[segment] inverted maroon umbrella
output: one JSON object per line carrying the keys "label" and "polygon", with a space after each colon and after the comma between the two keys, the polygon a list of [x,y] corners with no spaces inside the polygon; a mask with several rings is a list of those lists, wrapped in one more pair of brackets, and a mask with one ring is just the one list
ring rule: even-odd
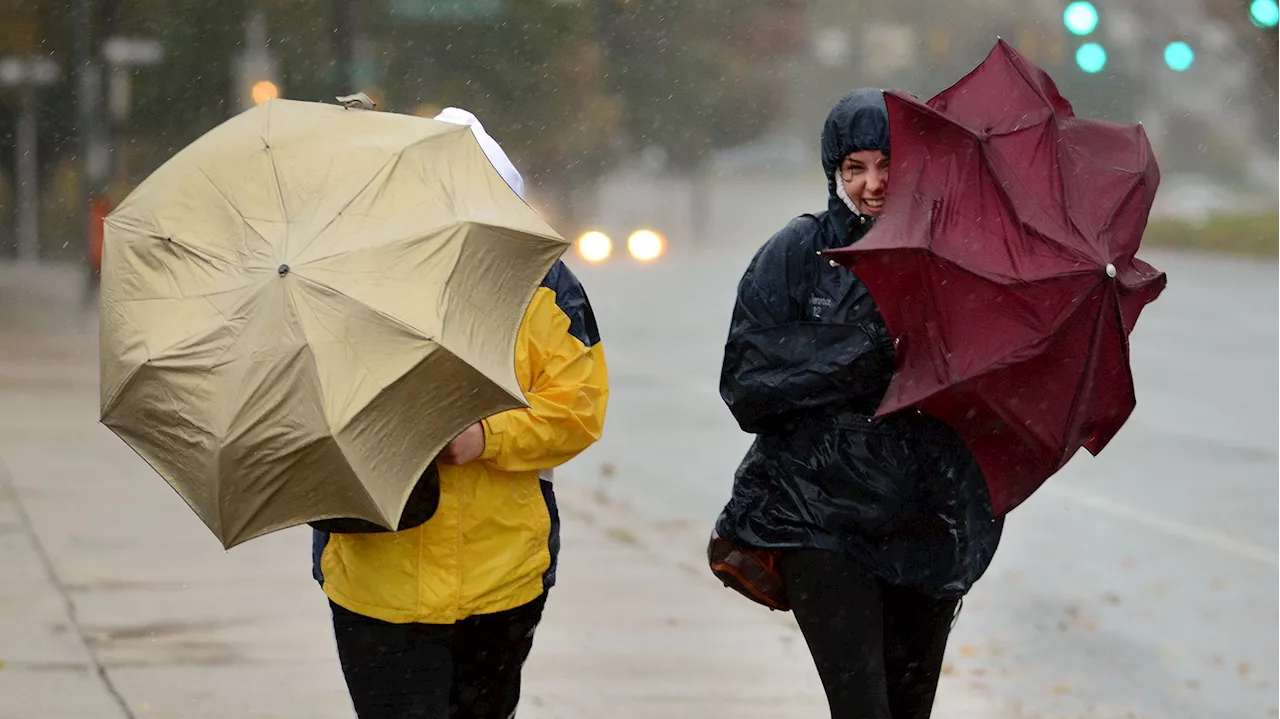
{"label": "inverted maroon umbrella", "polygon": [[1083,446],[1096,456],[1126,421],[1136,404],[1127,339],[1143,307],[1165,288],[1166,276],[1135,257],[1159,181],[1158,169],[1143,128],[1078,118],[1047,75],[1001,40],[980,67],[924,105],[902,93],[886,93],[890,119],[891,179],[884,214],[871,232],[854,246],[831,252],[832,258],[857,272],[879,307],[897,346],[895,373],[878,415],[913,407],[949,423],[967,443],[985,474],[998,515],[1018,506]]}

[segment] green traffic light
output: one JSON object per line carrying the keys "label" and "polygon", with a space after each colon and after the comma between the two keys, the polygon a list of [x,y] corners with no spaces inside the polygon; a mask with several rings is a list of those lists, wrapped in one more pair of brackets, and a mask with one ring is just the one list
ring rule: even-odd
{"label": "green traffic light", "polygon": [[1107,55],[1105,49],[1100,45],[1096,43],[1086,43],[1079,48],[1076,54],[1076,61],[1079,67],[1086,73],[1096,73],[1101,71],[1105,67],[1107,60]]}
{"label": "green traffic light", "polygon": [[1186,43],[1178,40],[1167,45],[1164,54],[1164,58],[1168,67],[1174,71],[1181,72],[1188,70],[1194,62],[1195,56],[1193,49]]}
{"label": "green traffic light", "polygon": [[1097,27],[1099,18],[1098,13],[1093,4],[1082,0],[1078,0],[1069,4],[1064,11],[1063,19],[1068,30],[1074,34],[1082,36],[1090,34]]}
{"label": "green traffic light", "polygon": [[1280,20],[1280,7],[1275,0],[1254,0],[1250,6],[1250,13],[1251,19],[1256,26],[1267,28],[1275,28]]}

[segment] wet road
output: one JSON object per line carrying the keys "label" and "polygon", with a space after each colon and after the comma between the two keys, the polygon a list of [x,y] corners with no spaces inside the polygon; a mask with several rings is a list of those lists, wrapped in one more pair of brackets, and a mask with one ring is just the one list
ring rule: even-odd
{"label": "wet road", "polygon": [[[1000,552],[989,572],[967,600],[949,651],[947,671],[974,688],[1008,700],[1030,717],[1144,717],[1218,719],[1277,716],[1277,272],[1274,264],[1152,251],[1142,256],[1169,274],[1169,288],[1142,316],[1131,343],[1139,407],[1114,442],[1097,458],[1081,453],[1039,493],[1010,516]],[[750,439],[739,432],[716,394],[717,373],[735,285],[749,258],[749,249],[674,253],[651,267],[620,260],[604,265],[574,264],[596,307],[611,369],[613,392],[606,437],[571,470],[656,520],[706,528],[728,496],[733,471]]]}

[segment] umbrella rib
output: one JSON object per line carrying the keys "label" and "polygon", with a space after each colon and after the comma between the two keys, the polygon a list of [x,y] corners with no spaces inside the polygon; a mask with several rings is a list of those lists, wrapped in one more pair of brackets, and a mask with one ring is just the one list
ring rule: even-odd
{"label": "umbrella rib", "polygon": [[[1026,68],[1020,63],[1016,62],[1010,62],[1009,65],[1013,67],[1015,71],[1033,90],[1048,108],[1053,116],[1057,118],[1058,114],[1053,103],[1039,82],[1036,81],[1026,72]],[[974,72],[982,68],[979,65],[979,68],[975,68]]]}
{"label": "umbrella rib", "polygon": [[[1065,316],[1052,331],[1031,342],[1024,343],[1012,349],[990,363],[979,373],[966,377],[961,377],[960,382],[971,382],[979,380],[993,373],[1002,371],[1007,367],[1034,359],[1040,356],[1043,352],[1029,356],[1015,363],[1005,363],[1009,358],[1021,351],[1036,344],[1046,344],[1053,340],[1066,324],[1079,315],[1079,313],[1087,309],[1087,305],[1083,305]],[[942,392],[951,388],[949,387],[941,387],[933,392],[920,398],[915,402],[921,402],[933,397]]]}
{"label": "umbrella rib", "polygon": [[306,277],[300,274],[294,274],[298,279],[327,290],[337,295],[344,296],[382,318],[386,319],[411,334],[419,336],[426,340],[436,342],[435,338],[427,336],[422,331],[403,320],[380,309],[376,308],[347,295],[338,289],[326,283],[311,277]]}
{"label": "umbrella rib", "polygon": [[374,172],[366,183],[352,195],[350,199],[318,230],[308,240],[293,256],[299,256],[307,249],[354,204],[374,182],[386,172],[393,170],[400,160],[402,151],[396,151],[378,170]]}
{"label": "umbrella rib", "polygon": [[[356,348],[345,336],[327,326],[323,320],[318,317],[314,320],[333,336],[341,340],[354,355],[358,355]],[[311,356],[313,366],[318,373],[318,361],[315,356],[311,340],[306,331],[305,325],[302,325],[302,331],[306,341],[306,345]],[[385,389],[377,379],[366,367],[362,366],[359,371],[371,381],[380,386],[380,390]],[[337,295],[347,296],[333,288],[313,280],[307,280],[316,285],[326,287]],[[349,296],[350,300],[371,311],[376,312],[373,308]],[[345,415],[350,407],[345,405],[342,409],[341,415]],[[330,434],[336,436],[336,431],[334,426],[329,427]],[[296,298],[290,292],[290,300],[297,306]]]}
{"label": "umbrella rib", "polygon": [[[104,219],[104,223],[122,231],[142,236],[162,242],[167,245],[174,245],[180,247],[200,259],[212,263],[216,260],[227,265],[235,264],[233,260],[210,250],[184,241],[167,234],[163,234],[135,223],[124,221],[118,218],[110,216]],[[122,241],[127,242],[129,238],[122,238]]]}
{"label": "umbrella rib", "polygon": [[[1075,434],[1079,424],[1078,412],[1079,404],[1083,395],[1088,378],[1093,374],[1096,362],[1096,353],[1102,330],[1102,323],[1099,318],[1090,337],[1090,342],[1076,386],[1073,394],[1070,413],[1067,419],[1067,430],[1064,434],[1064,438]],[[1064,453],[1058,460],[1059,467],[1075,453],[1080,447],[1064,447]],[[1099,308],[1099,313],[1106,312],[1106,306]],[[1120,329],[1123,333],[1123,323]]]}
{"label": "umbrella rib", "polygon": [[[1114,298],[1114,310],[1117,326],[1122,333],[1121,350],[1123,354],[1124,366],[1131,368],[1130,344],[1129,344],[1123,312],[1118,292],[1112,295]],[[1130,392],[1135,392],[1132,381],[1132,375],[1130,370],[1129,375],[1130,384],[1128,388]],[[1110,442],[1113,437],[1107,438],[1104,445]],[[1100,452],[1102,448],[1100,446],[1098,450]],[[1136,395],[1134,399],[1136,404]]]}
{"label": "umbrella rib", "polygon": [[[353,250],[345,250],[340,248],[328,254],[306,259],[304,263],[298,266],[309,266],[341,256],[350,257],[372,249],[382,249],[406,242],[421,240],[428,236],[458,223],[454,222],[444,224],[420,230],[411,235],[399,237],[388,242],[377,245],[372,245]],[[433,255],[442,250],[438,249],[432,251]]]}
{"label": "umbrella rib", "polygon": [[[1051,339],[1073,318],[1087,306],[1083,305],[1064,315],[1049,332],[1039,335],[1037,339],[1023,343],[1003,354],[996,362],[999,362],[1017,354],[1035,344],[1045,342]],[[991,279],[959,264],[952,260],[932,253],[931,256],[961,272],[984,281],[991,281]],[[977,374],[967,377],[959,377],[960,381],[966,382],[979,379],[989,373],[1003,369],[1003,363],[994,367],[990,367]],[[916,401],[922,401],[937,394],[946,388],[942,388]],[[1092,271],[1083,271],[1077,274],[1092,275]],[[930,251],[921,249],[916,251],[926,253]],[[932,279],[932,265],[929,270]],[[1060,277],[1068,277],[1072,275],[1060,275]]]}
{"label": "umbrella rib", "polygon": [[[325,225],[313,234],[311,238],[294,256],[299,256],[335,222],[340,218],[353,203],[380,177],[395,169],[403,158],[404,152],[431,141],[454,134],[450,132],[428,134],[407,144],[395,153],[375,172],[371,176],[367,183],[359,189],[335,215],[327,221]],[[442,183],[446,193],[450,198],[450,203],[453,207],[453,199],[449,191],[449,183]],[[462,130],[470,131],[463,126]],[[456,207],[453,212],[456,216]]]}
{"label": "umbrella rib", "polygon": [[231,200],[204,170],[202,167],[197,166],[196,168],[199,173],[214,190],[224,201],[231,210],[244,222],[246,218],[236,205]]}
{"label": "umbrella rib", "polygon": [[[165,479],[165,483],[197,516],[202,521],[207,522],[205,518],[168,479],[160,469],[143,455],[120,431],[104,422],[103,424],[121,440],[160,477]],[[216,528],[210,526],[211,530],[221,543],[221,525]],[[221,522],[220,510],[213,520]]]}
{"label": "umbrella rib", "polygon": [[[992,181],[1007,215],[1017,221],[1017,229],[1020,235],[1024,233],[1024,223],[1005,187],[1003,182]],[[1066,251],[1070,256],[1079,261],[1083,261],[1092,266],[1094,260],[1052,237],[1048,237],[1040,233],[1035,233],[1054,246]],[[980,154],[985,168],[989,176],[993,179],[1001,176],[994,168],[990,152],[986,150],[985,143],[979,143],[983,150]],[[1022,275],[1018,254],[1014,253],[1009,253],[1016,275]],[[1068,211],[1068,221],[1070,225],[1079,235],[1083,235]],[[1059,164],[1059,174],[1061,171],[1061,164]]]}
{"label": "umbrella rib", "polygon": [[[401,328],[409,334],[419,337],[434,344],[437,348],[464,363],[471,364],[465,359],[445,345],[437,338],[426,336],[423,332],[404,321],[382,310],[359,301],[354,298],[349,298],[369,311]],[[346,296],[334,287],[313,278],[308,278],[301,275],[295,275],[300,279],[319,287],[326,289],[339,295]],[[471,302],[464,297],[458,296],[458,300],[469,304],[475,307]],[[354,347],[344,338],[343,339],[354,352]],[[520,402],[526,402],[524,398],[520,396]],[[380,391],[385,391],[385,386]]]}
{"label": "umbrella rib", "polygon": [[1115,222],[1121,208],[1125,206],[1144,185],[1143,173],[1133,173],[1133,180],[1128,189],[1120,198],[1111,209],[1099,233],[1099,237],[1104,237],[1106,257],[1109,260],[1114,258],[1109,239],[1112,233],[1110,231]]}
{"label": "umbrella rib", "polygon": [[[148,350],[148,358],[143,362],[138,364],[120,384],[118,389],[112,396],[108,403],[104,403],[104,407],[110,406],[116,402],[126,387],[130,385],[142,367],[151,364],[165,353],[182,343],[190,341],[192,337],[186,337],[171,345],[155,351]],[[209,380],[212,371],[203,374],[198,385],[180,403],[176,397],[170,395],[169,399],[177,414],[183,415],[189,407],[189,402]],[[210,371],[226,364],[223,360],[237,345],[237,341],[231,341],[218,355],[210,365]],[[127,322],[136,329],[137,325],[125,317],[121,316],[121,320]],[[163,386],[163,391],[169,392],[168,386]],[[246,303],[242,301],[241,306]]]}
{"label": "umbrella rib", "polygon": [[971,276],[997,285],[1008,286],[1012,280],[1020,285],[1038,285],[1046,280],[1067,278],[1079,276],[1093,276],[1097,271],[1091,265],[1072,272],[1064,272],[1033,280],[1028,278],[989,273],[976,270],[965,266],[951,258],[936,252],[930,247],[923,248],[892,248],[896,251],[907,251],[927,254],[940,262],[944,262],[958,270]]}
{"label": "umbrella rib", "polygon": [[289,237],[291,233],[291,225],[284,199],[282,185],[270,140],[273,107],[269,102],[267,108],[263,141],[265,150],[272,169],[272,173],[275,184],[276,194],[279,203],[281,215],[284,225],[284,235],[280,258],[288,258],[288,251]]}
{"label": "umbrella rib", "polygon": [[[190,341],[193,337],[189,336],[183,338],[172,344],[154,351],[144,342],[144,347],[148,355],[145,360],[137,364],[119,384],[108,400],[102,403],[102,411],[103,415],[118,402],[125,389],[131,384],[142,367],[150,364],[161,355],[182,343]],[[131,326],[139,334],[143,334],[139,326],[121,312],[117,314],[117,319]],[[219,362],[235,343],[231,344],[218,357],[212,366],[216,367],[221,366]],[[209,374],[206,373],[197,389],[207,380]],[[121,302],[109,302],[108,304],[121,305]],[[181,409],[187,408],[184,403]],[[171,401],[177,398],[170,397]],[[167,387],[164,391],[168,391]],[[194,390],[191,394],[195,394]]]}
{"label": "umbrella rib", "polygon": [[[929,281],[925,284],[929,299],[929,307],[938,308],[938,300],[935,289],[939,284],[935,275],[934,264],[925,263]],[[929,338],[931,345],[937,344],[942,353],[942,358],[945,363],[948,376],[956,376],[954,370],[949,359],[951,353],[946,346],[946,340],[934,331]]]}

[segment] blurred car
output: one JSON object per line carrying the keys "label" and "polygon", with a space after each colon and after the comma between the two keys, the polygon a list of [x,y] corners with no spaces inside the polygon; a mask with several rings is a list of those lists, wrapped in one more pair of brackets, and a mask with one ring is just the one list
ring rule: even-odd
{"label": "blurred car", "polygon": [[658,260],[666,253],[667,241],[664,235],[657,231],[642,227],[632,229],[627,235],[623,248],[614,248],[618,241],[615,237],[599,229],[591,229],[581,233],[575,240],[575,250],[579,258],[592,263],[605,262],[615,258],[623,253],[632,260],[642,262],[652,262]]}

